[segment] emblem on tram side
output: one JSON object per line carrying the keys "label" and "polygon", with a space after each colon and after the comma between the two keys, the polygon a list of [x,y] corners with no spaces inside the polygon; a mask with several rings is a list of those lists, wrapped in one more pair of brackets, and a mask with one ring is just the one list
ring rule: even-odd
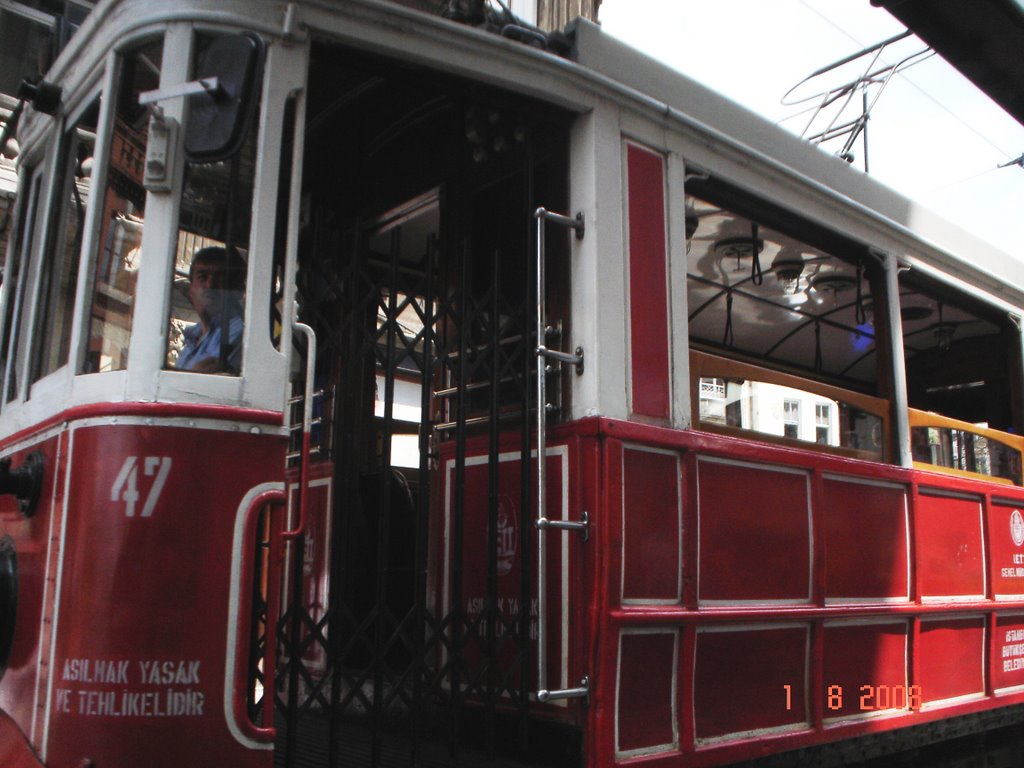
{"label": "emblem on tram side", "polygon": [[1014,509],[1010,516],[1010,530],[1011,536],[1016,546],[1021,546],[1024,542],[1024,516],[1019,509]]}
{"label": "emblem on tram side", "polygon": [[502,495],[498,499],[497,522],[497,570],[499,576],[506,576],[512,571],[513,563],[517,552],[518,540],[518,530],[516,510],[513,501],[508,496]]}

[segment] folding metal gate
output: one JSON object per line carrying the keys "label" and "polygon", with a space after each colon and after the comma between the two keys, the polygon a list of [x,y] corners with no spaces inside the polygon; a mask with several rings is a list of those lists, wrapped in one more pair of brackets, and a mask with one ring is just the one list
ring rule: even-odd
{"label": "folding metal gate", "polygon": [[[303,320],[315,328],[318,338],[316,449],[332,490],[328,519],[298,543],[288,564],[287,591],[277,633],[280,648],[276,680],[280,765],[534,765],[540,739],[569,741],[547,754],[561,765],[578,746],[578,734],[533,720],[530,708],[536,661],[531,644],[531,610],[536,600],[535,566],[530,562],[534,529],[531,421],[537,412],[530,395],[537,362],[533,323],[536,295],[528,200],[532,175],[524,172],[510,180],[523,207],[481,222],[481,215],[511,195],[502,185],[454,200],[437,189],[341,231],[325,225],[313,251],[323,257],[302,267]],[[310,551],[329,542],[328,603],[319,606],[310,598]],[[499,596],[496,583],[514,567],[519,577],[517,597]]]}

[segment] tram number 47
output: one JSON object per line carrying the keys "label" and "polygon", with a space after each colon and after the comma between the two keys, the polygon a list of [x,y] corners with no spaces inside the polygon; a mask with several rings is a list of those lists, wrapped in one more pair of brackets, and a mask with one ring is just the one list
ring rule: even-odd
{"label": "tram number 47", "polygon": [[140,517],[151,517],[164,487],[172,465],[172,457],[144,457],[130,456],[125,459],[111,487],[110,498],[111,502],[124,502],[126,517],[134,517],[140,498],[138,476],[140,465],[145,477],[155,477],[143,502]]}

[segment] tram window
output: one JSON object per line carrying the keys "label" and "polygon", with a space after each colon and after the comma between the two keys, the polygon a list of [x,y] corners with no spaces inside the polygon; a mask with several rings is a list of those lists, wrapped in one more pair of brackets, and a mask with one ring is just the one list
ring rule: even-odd
{"label": "tram window", "polygon": [[[42,76],[50,56],[52,45],[52,33],[49,25],[44,21],[45,15],[35,14],[28,3],[0,3],[0,29],[4,30],[3,40],[5,45],[0,46],[0,94],[16,94],[23,79],[27,76]],[[26,71],[26,65],[32,65],[33,71]]]}
{"label": "tram window", "polygon": [[31,252],[39,207],[42,173],[38,169],[24,174],[30,178],[28,193],[24,198],[24,206],[20,209],[13,251],[9,251],[5,279],[10,282],[4,321],[4,333],[3,350],[0,356],[0,370],[6,371],[4,402],[11,402],[18,394],[18,366],[21,335],[20,330],[28,260]]}
{"label": "tram window", "polygon": [[909,273],[900,277],[900,309],[906,364],[909,405],[913,408],[936,413],[971,424],[984,424],[994,429],[1009,430],[1014,429],[1013,378],[1014,361],[1019,360],[1019,336],[1017,330],[998,312],[914,276]]}
{"label": "tram window", "polygon": [[157,88],[159,84],[163,40],[156,40],[129,52],[122,59],[110,153],[97,252],[92,277],[92,297],[87,350],[81,365],[82,373],[121,370],[127,367],[131,328],[135,304],[135,290],[144,220],[145,192],[142,184],[143,166],[146,151],[148,111],[137,103],[140,92]]}
{"label": "tram window", "polygon": [[994,437],[975,431],[948,426],[912,426],[912,455],[914,462],[952,469],[963,472],[973,473],[1006,480],[1017,485],[1022,485],[1021,451],[1005,442]]}
{"label": "tram window", "polygon": [[60,173],[57,183],[59,209],[54,217],[55,226],[50,227],[47,246],[42,266],[33,342],[31,382],[36,381],[63,366],[68,360],[78,268],[83,236],[86,206],[90,197],[95,135],[100,102],[97,98],[63,137]]}
{"label": "tram window", "polygon": [[[829,388],[830,398],[814,388],[814,384],[795,377],[758,370],[756,366],[742,364],[709,355],[693,353],[690,362],[696,370],[697,389],[699,393],[698,420],[703,428],[755,432],[768,438],[783,438],[831,448],[851,456],[879,460],[884,456],[883,434],[885,430],[884,401],[849,393],[849,400],[841,398],[835,388]],[[728,376],[705,376],[701,372],[727,372]]]}
{"label": "tram window", "polygon": [[[174,270],[165,367],[172,369],[229,375],[239,375],[244,352],[240,349],[245,301],[244,274],[250,229],[256,159],[256,132],[250,128],[256,121],[250,121],[241,135],[241,145],[230,155],[206,162],[198,159],[186,164],[179,216],[178,244]],[[199,35],[196,47],[196,62],[202,62],[219,37]],[[216,254],[200,271],[193,260],[200,253],[206,258]],[[197,131],[202,125],[201,121],[189,126]],[[199,279],[210,281],[204,286],[197,285]]]}
{"label": "tram window", "polygon": [[1020,333],[1002,313],[911,272],[900,276],[900,311],[906,363],[908,401],[911,411],[912,456],[916,463],[990,476],[1021,484],[1020,438],[1008,433],[1019,432],[1020,404],[1014,393],[1019,389]]}
{"label": "tram window", "polygon": [[767,222],[691,195],[686,198],[689,332],[695,365],[704,371],[694,377],[695,420],[704,427],[751,431],[761,435],[830,448],[865,458],[882,459],[886,453],[887,402],[878,397],[878,352],[871,308],[874,271],[853,247],[820,228],[772,213],[762,216]]}
{"label": "tram window", "polygon": [[877,387],[877,353],[874,328],[869,313],[872,277],[864,264],[808,242],[803,238],[689,195],[686,204],[686,217],[692,233],[687,242],[687,283],[690,339],[702,346],[728,357],[739,357],[863,392],[874,393]]}

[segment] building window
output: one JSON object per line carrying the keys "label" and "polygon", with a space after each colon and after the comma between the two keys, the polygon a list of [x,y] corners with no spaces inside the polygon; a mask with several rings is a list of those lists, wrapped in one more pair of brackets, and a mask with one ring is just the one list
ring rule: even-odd
{"label": "building window", "polygon": [[715,423],[724,424],[729,423],[727,417],[728,402],[726,396],[726,384],[724,378],[700,378],[699,383],[700,395],[701,419]]}
{"label": "building window", "polygon": [[816,429],[816,443],[823,445],[827,445],[831,444],[830,435],[831,405],[823,403],[819,403],[815,405]]}
{"label": "building window", "polygon": [[800,400],[785,399],[783,403],[784,436],[788,438],[793,438],[798,439],[800,431]]}

